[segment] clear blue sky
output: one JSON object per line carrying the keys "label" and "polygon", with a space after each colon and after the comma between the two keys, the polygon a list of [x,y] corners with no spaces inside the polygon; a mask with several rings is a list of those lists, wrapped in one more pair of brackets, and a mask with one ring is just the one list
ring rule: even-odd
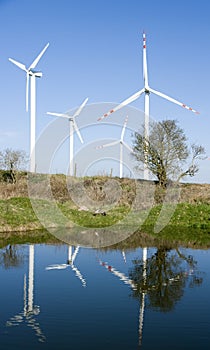
{"label": "clear blue sky", "polygon": [[[181,0],[174,1],[108,0],[0,0],[0,19],[1,29],[0,42],[1,100],[0,149],[8,147],[29,151],[29,116],[25,111],[25,78],[24,73],[8,61],[9,56],[29,66],[48,41],[50,45],[37,66],[43,73],[43,78],[37,81],[37,137],[53,118],[45,115],[47,111],[63,112],[76,107],[88,96],[90,104],[104,102],[120,102],[143,87],[142,62],[142,31],[147,33],[147,51],[149,74],[149,82],[152,87],[200,111],[198,116],[158,97],[151,95],[151,116],[157,120],[165,118],[177,119],[191,142],[196,142],[204,146],[209,157],[210,153],[209,131],[210,127],[209,105],[210,81],[210,25],[209,21],[210,11],[210,4],[208,0],[193,1]],[[193,181],[210,183],[210,161],[206,160],[200,164],[200,171]],[[143,96],[132,105],[143,110]],[[94,138],[94,132],[89,134]],[[97,139],[101,139],[98,132]]]}

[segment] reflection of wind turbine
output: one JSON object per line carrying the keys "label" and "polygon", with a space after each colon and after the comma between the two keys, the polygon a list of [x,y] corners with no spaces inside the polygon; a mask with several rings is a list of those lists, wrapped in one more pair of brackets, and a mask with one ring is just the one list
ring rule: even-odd
{"label": "reflection of wind turbine", "polygon": [[[139,345],[141,346],[143,334],[143,322],[144,318],[145,300],[146,294],[144,290],[142,292],[142,297],[140,309],[139,320]],[[144,286],[146,283],[146,271],[147,253],[147,248],[143,248],[143,276]]]}
{"label": "reflection of wind turbine", "polygon": [[28,106],[29,84],[29,76],[30,78],[30,120],[30,170],[31,172],[35,172],[36,165],[35,162],[35,141],[36,119],[36,77],[41,78],[43,73],[39,71],[35,71],[34,69],[42,56],[50,44],[48,43],[28,68],[23,64],[11,58],[9,58],[10,61],[21,69],[25,71],[26,73],[26,111],[28,111]]}
{"label": "reflection of wind turbine", "polygon": [[24,306],[23,311],[22,311],[18,314],[10,318],[10,320],[5,324],[8,326],[17,326],[21,323],[25,321],[29,327],[30,327],[35,330],[37,338],[38,337],[39,342],[43,342],[45,341],[45,337],[42,332],[41,330],[38,322],[36,322],[35,317],[36,316],[40,313],[40,309],[39,306],[33,305],[34,287],[34,245],[29,245],[29,267],[28,288],[28,303],[27,300],[27,286],[26,275],[24,275],[24,293],[23,297],[24,301]]}
{"label": "reflection of wind turbine", "polygon": [[[129,104],[134,101],[138,98],[144,93],[145,95],[145,118],[144,122],[145,132],[145,139],[148,139],[149,135],[149,102],[149,96],[151,92],[167,100],[198,114],[198,112],[184,104],[184,103],[178,101],[160,92],[149,87],[148,80],[147,60],[146,51],[146,36],[144,32],[143,35],[143,70],[144,84],[144,88],[134,94],[122,102],[116,107],[103,115],[102,117],[98,118],[98,120],[101,120],[107,117],[114,112]],[[148,169],[146,169],[146,165],[145,163],[144,175],[144,179],[148,179],[149,176]]]}
{"label": "reflection of wind turbine", "polygon": [[[137,289],[136,284],[123,273],[117,270],[112,266],[106,263],[99,260],[100,265],[104,266],[106,269],[112,273],[122,281],[124,282],[124,284],[130,285],[133,290],[135,290]],[[146,294],[145,291],[142,291],[142,298],[140,307],[139,320],[139,344],[141,347],[143,332],[143,324],[144,316],[145,302],[145,298]],[[147,252],[147,248],[143,248],[143,276],[144,286],[146,283],[146,270]]]}
{"label": "reflection of wind turbine", "polygon": [[78,268],[75,267],[74,262],[78,253],[79,249],[79,246],[76,247],[73,254],[72,253],[72,247],[70,244],[68,247],[68,256],[67,263],[65,264],[53,264],[46,267],[46,270],[56,270],[66,269],[67,267],[71,267],[72,271],[74,271],[76,275],[79,279],[81,282],[83,287],[86,287],[86,282]]}
{"label": "reflection of wind turbine", "polygon": [[51,115],[59,117],[63,117],[68,119],[70,123],[70,151],[69,149],[70,155],[70,168],[69,173],[70,171],[70,176],[73,176],[74,174],[74,166],[73,162],[74,152],[74,132],[75,130],[82,144],[83,142],[83,140],[80,132],[75,119],[81,112],[88,100],[88,98],[87,97],[84,101],[76,111],[72,117],[68,111],[65,113],[61,113],[47,112],[48,115]]}
{"label": "reflection of wind turbine", "polygon": [[132,148],[124,142],[124,136],[128,119],[128,117],[126,117],[122,130],[120,140],[117,140],[113,142],[96,147],[98,149],[102,149],[106,147],[113,146],[117,144],[120,144],[120,178],[124,177],[123,176],[123,146],[124,146],[131,152],[133,152]]}
{"label": "reflection of wind turbine", "polygon": [[125,264],[126,262],[126,255],[124,250],[122,250],[122,254]]}
{"label": "reflection of wind turbine", "polygon": [[122,281],[123,281],[123,283],[131,286],[132,288],[132,289],[136,290],[136,286],[132,280],[127,277],[124,273],[120,272],[117,270],[112,266],[107,263],[103,262],[100,259],[99,261],[100,265],[105,267],[106,269],[112,273]]}

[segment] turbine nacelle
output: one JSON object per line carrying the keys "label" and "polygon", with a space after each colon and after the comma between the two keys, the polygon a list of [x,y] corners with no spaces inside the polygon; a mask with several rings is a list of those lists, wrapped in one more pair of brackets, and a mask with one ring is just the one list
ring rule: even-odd
{"label": "turbine nacelle", "polygon": [[103,145],[97,146],[96,149],[102,149],[107,147],[112,146],[119,144],[120,146],[120,178],[124,177],[123,176],[123,146],[128,149],[132,154],[133,152],[133,151],[131,147],[128,144],[124,142],[124,136],[128,120],[128,116],[127,116],[124,123],[122,130],[120,139]]}
{"label": "turbine nacelle", "polygon": [[29,75],[32,76],[34,75],[36,77],[41,78],[43,74],[42,72],[38,71],[37,71],[30,69],[28,72]]}

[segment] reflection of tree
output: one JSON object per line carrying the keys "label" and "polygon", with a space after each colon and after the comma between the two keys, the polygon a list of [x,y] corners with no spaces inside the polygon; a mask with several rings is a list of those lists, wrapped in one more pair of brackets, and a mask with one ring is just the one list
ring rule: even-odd
{"label": "reflection of tree", "polygon": [[24,256],[22,251],[17,246],[13,245],[9,245],[3,250],[1,250],[0,257],[0,264],[2,265],[7,269],[11,267],[18,267],[22,265],[24,261]]}
{"label": "reflection of tree", "polygon": [[[192,256],[186,256],[178,250],[171,250],[163,247],[156,250],[156,253],[147,259],[146,268],[146,280],[144,277],[144,265],[142,260],[138,259],[133,261],[134,267],[130,270],[129,275],[136,285],[136,290],[133,290],[133,296],[141,299],[143,294],[147,294],[148,305],[146,305],[159,311],[167,312],[173,309],[177,301],[180,300],[183,295],[185,286],[189,283],[190,288],[202,283],[202,277],[196,276],[194,270],[196,263]],[[186,265],[182,264],[184,260]]]}

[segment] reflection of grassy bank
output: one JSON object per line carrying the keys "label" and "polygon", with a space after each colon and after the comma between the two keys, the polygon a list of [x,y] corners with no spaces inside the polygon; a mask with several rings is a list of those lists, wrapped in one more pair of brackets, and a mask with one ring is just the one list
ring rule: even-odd
{"label": "reflection of grassy bank", "polygon": [[[169,226],[159,234],[152,234],[144,232],[138,231],[132,234],[127,238],[120,242],[107,247],[100,247],[99,250],[110,250],[115,249],[122,250],[126,251],[135,249],[141,247],[166,247],[170,249],[177,248],[178,246],[182,246],[187,248],[202,249],[210,249],[210,234],[201,230],[197,229],[193,230],[186,227],[179,227]],[[23,244],[29,244],[27,243],[36,244],[61,244],[66,243],[56,238],[56,237],[45,230],[37,230],[33,231],[11,232],[0,232],[0,249],[8,245]],[[151,227],[146,228],[147,231],[151,230]],[[69,243],[74,244],[70,241]],[[88,236],[87,239],[88,242]]]}
{"label": "reflection of grassy bank", "polygon": [[59,243],[61,242],[52,235],[45,230],[36,230],[34,231],[29,231],[15,232],[17,231],[9,232],[1,232],[0,235],[0,248],[2,248],[10,244],[13,245],[18,244],[35,243],[33,244],[44,243]]}

